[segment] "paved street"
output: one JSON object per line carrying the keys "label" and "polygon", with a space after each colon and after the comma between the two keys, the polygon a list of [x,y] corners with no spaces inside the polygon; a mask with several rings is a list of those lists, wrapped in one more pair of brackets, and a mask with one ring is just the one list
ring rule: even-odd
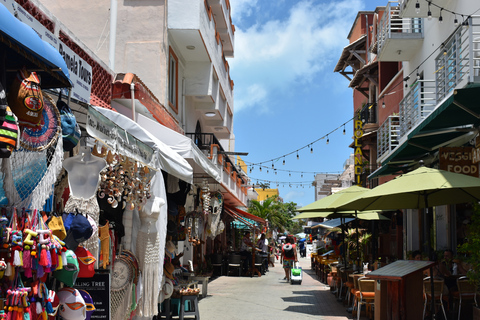
{"label": "paved street", "polygon": [[300,258],[300,264],[304,270],[302,285],[292,285],[283,280],[284,272],[278,260],[273,268],[262,277],[248,277],[224,276],[216,279],[208,284],[208,296],[201,299],[199,303],[200,315],[203,320],[228,319],[274,319],[278,320],[307,319],[345,320],[353,317],[347,313],[343,304],[336,301],[335,296],[331,294],[329,288],[317,280],[315,275],[310,269],[310,258]]}

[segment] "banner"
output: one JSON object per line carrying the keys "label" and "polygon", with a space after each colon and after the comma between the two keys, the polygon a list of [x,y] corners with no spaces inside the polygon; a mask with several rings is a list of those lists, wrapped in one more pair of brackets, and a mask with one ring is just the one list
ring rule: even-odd
{"label": "banner", "polygon": [[127,132],[112,121],[96,110],[90,105],[88,109],[86,128],[89,135],[100,141],[119,153],[140,162],[145,165],[155,168],[153,164],[154,156],[154,150],[150,147]]}

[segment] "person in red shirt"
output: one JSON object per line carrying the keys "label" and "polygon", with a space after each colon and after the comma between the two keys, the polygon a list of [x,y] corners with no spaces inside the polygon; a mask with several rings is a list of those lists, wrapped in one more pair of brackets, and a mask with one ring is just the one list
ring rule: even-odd
{"label": "person in red shirt", "polygon": [[285,273],[285,278],[289,283],[290,281],[290,276],[292,267],[293,269],[294,263],[298,261],[295,242],[293,236],[290,235],[286,237],[286,242],[282,247],[282,249],[280,261],[281,264],[282,262]]}

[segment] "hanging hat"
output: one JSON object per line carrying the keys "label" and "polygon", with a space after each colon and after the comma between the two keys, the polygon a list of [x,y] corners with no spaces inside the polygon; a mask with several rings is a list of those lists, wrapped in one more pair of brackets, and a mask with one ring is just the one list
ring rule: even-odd
{"label": "hanging hat", "polygon": [[173,280],[173,273],[175,269],[174,265],[170,262],[167,262],[164,266],[164,272],[166,277]]}
{"label": "hanging hat", "polygon": [[91,237],[93,233],[93,229],[88,219],[83,214],[77,213],[74,217],[66,237],[64,241],[68,249],[75,250],[78,246],[78,244],[87,240]]}
{"label": "hanging hat", "polygon": [[172,295],[174,290],[174,286],[172,280],[167,278],[162,288],[163,294],[164,292],[165,298],[163,299],[169,299]]}
{"label": "hanging hat", "polygon": [[77,277],[80,278],[90,278],[94,276],[95,272],[94,266],[96,259],[86,248],[79,246],[75,251],[77,258],[79,266],[79,272]]}
{"label": "hanging hat", "polygon": [[173,259],[175,258],[175,254],[176,248],[173,242],[169,240],[166,245],[165,252],[167,255]]}
{"label": "hanging hat", "polygon": [[91,296],[88,292],[84,290],[78,289],[78,290],[80,293],[85,302],[86,310],[86,316],[85,320],[90,320],[91,316],[95,310],[95,308],[92,297]]}
{"label": "hanging hat", "polygon": [[54,277],[58,280],[62,282],[69,287],[73,287],[77,278],[79,270],[79,266],[76,254],[72,250],[68,250],[62,254],[62,260],[65,254],[65,260],[63,266],[63,268],[54,272]]}
{"label": "hanging hat", "polygon": [[86,307],[85,302],[82,296],[78,290],[71,288],[64,287],[57,293],[59,297],[60,307],[59,311],[60,315],[63,319],[74,320],[85,320],[86,316]]}

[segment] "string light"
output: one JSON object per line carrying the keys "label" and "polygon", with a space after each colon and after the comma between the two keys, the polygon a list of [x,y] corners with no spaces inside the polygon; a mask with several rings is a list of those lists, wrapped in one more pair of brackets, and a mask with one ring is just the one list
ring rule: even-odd
{"label": "string light", "polygon": [[382,103],[382,108],[385,109],[386,107],[384,100]]}
{"label": "string light", "polygon": [[272,160],[272,169],[274,169],[274,164]]}
{"label": "string light", "polygon": [[327,134],[327,138],[326,143],[328,146],[329,142],[329,138]]}
{"label": "string light", "polygon": [[443,21],[442,12],[443,8],[440,9],[440,14],[438,19],[439,23],[443,23]]}
{"label": "string light", "polygon": [[299,160],[299,155],[297,150],[297,160]]}
{"label": "string light", "polygon": [[417,15],[420,14],[420,4],[418,0],[417,1],[415,7],[416,9],[415,10]]}
{"label": "string light", "polygon": [[302,171],[301,178],[303,178],[303,173]]}
{"label": "string light", "polygon": [[427,17],[429,21],[432,20],[432,15],[430,7],[431,3],[429,0],[428,5],[428,10]]}
{"label": "string light", "polygon": [[343,135],[345,135],[346,134],[345,125],[343,127]]}
{"label": "string light", "polygon": [[285,165],[285,156],[283,160],[283,165]]}
{"label": "string light", "polygon": [[454,26],[457,27],[459,23],[458,24],[458,20],[456,14],[455,15],[454,22]]}
{"label": "string light", "polygon": [[314,154],[313,153],[313,147],[310,148],[310,153]]}
{"label": "string light", "polygon": [[262,171],[262,167],[260,165],[259,169],[260,173]]}

